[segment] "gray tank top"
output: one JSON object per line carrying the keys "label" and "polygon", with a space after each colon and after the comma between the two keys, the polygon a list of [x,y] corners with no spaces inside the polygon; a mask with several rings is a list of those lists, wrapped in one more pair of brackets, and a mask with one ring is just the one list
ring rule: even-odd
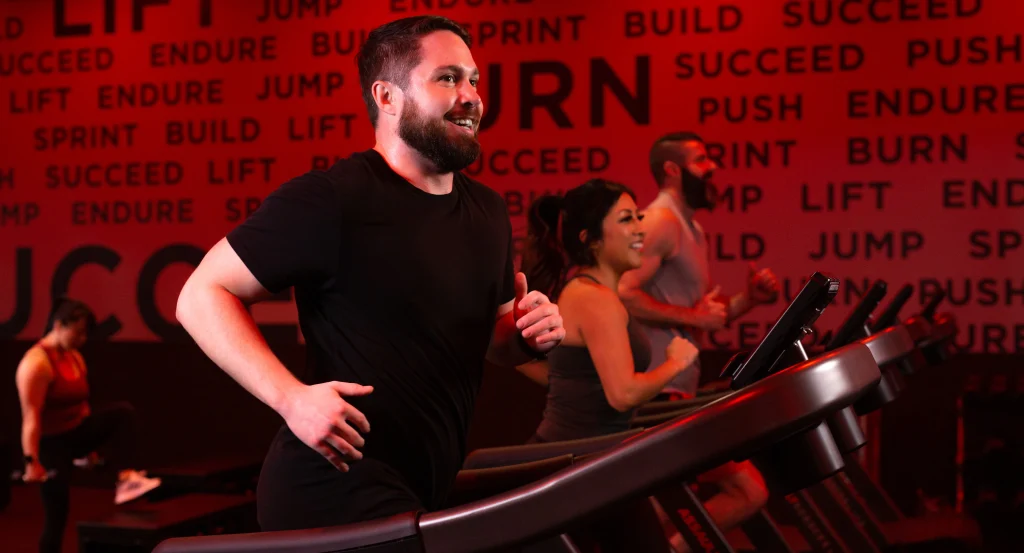
{"label": "gray tank top", "polygon": [[[549,370],[547,399],[542,420],[532,441],[546,442],[579,439],[609,434],[628,430],[633,411],[619,412],[609,405],[597,371],[586,347],[561,345],[548,355]],[[630,317],[627,328],[635,370],[641,372],[649,365],[651,352],[650,346],[641,324]],[[590,278],[585,274],[577,276]]]}
{"label": "gray tank top", "polygon": [[[709,290],[710,275],[709,270],[709,252],[706,237],[700,225],[695,221],[687,221],[676,207],[671,197],[661,191],[647,208],[666,208],[677,216],[682,228],[678,242],[679,246],[677,253],[663,261],[660,267],[644,287],[644,291],[661,303],[690,307],[696,304]],[[654,368],[666,362],[666,347],[676,335],[700,345],[692,334],[681,329],[665,328],[656,328],[645,326],[645,331],[650,341],[652,352],[649,368]],[[695,395],[700,379],[699,357],[685,370],[681,372],[666,385],[665,392],[673,391]]]}

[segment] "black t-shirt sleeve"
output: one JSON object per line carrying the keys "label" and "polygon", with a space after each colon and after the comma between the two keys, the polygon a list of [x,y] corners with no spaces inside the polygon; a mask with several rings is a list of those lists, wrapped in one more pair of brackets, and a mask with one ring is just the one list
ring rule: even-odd
{"label": "black t-shirt sleeve", "polygon": [[320,173],[307,173],[284,184],[267,196],[257,210],[228,234],[227,240],[242,261],[263,287],[272,293],[276,293],[300,283],[314,283],[323,281],[333,275],[337,267],[341,227],[344,217],[336,183]]}

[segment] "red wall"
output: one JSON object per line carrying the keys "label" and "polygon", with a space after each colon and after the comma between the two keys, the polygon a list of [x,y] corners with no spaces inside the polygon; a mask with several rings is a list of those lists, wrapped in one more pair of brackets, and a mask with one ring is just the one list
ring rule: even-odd
{"label": "red wall", "polygon": [[[975,352],[1020,352],[1024,345],[1024,175],[1024,86],[1020,24],[1024,6],[1012,0],[778,1],[697,2],[566,0],[556,2],[487,0],[271,1],[282,16],[263,17],[267,0],[58,0],[3,3],[0,31],[0,335],[31,339],[41,331],[52,293],[67,292],[94,305],[114,341],[181,337],[173,318],[173,302],[193,263],[275,186],[302,171],[373,144],[354,65],[355,46],[367,30],[392,18],[435,11],[467,24],[479,43],[475,50],[487,112],[482,159],[468,172],[505,194],[520,235],[523,207],[534,194],[565,189],[597,175],[624,181],[648,202],[656,191],[645,162],[648,146],[661,134],[686,128],[701,133],[722,156],[718,182],[731,196],[721,209],[700,219],[714,236],[712,275],[731,293],[743,284],[748,260],[774,269],[794,293],[803,277],[818,269],[843,278],[845,291],[821,322],[833,328],[871,279],[885,278],[893,290],[907,281],[925,293],[943,287],[962,325],[961,344]],[[753,344],[779,309],[777,304],[718,334],[717,343],[728,349]],[[287,301],[254,309],[259,322],[284,324],[277,339],[296,340],[295,311]],[[263,97],[266,80],[297,83],[290,98]],[[180,124],[207,131],[202,141],[181,143]],[[195,60],[212,49],[229,52],[229,60]],[[185,62],[170,55],[182,46],[189,53]],[[923,302],[919,293],[907,314]]]}

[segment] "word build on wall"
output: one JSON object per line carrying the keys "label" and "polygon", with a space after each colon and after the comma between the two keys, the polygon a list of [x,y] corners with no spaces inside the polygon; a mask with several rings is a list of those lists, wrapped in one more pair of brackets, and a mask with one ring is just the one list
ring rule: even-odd
{"label": "word build on wall", "polygon": [[[819,325],[836,326],[876,278],[916,288],[907,316],[941,289],[961,325],[960,347],[976,352],[1022,352],[1024,344],[1024,48],[1020,26],[1024,5],[1000,0],[825,0],[676,2],[665,0],[383,0],[371,3],[340,0],[54,0],[47,2],[6,2],[0,20],[0,230],[0,336],[38,337],[54,295],[69,294],[87,300],[99,313],[102,336],[114,340],[176,340],[185,337],[172,313],[179,288],[209,247],[253,212],[275,187],[306,171],[327,169],[339,158],[372,147],[373,137],[359,88],[354,56],[372,28],[394,18],[431,13],[451,17],[472,33],[484,107],[480,156],[465,172],[503,194],[520,242],[530,202],[600,176],[633,186],[644,205],[657,193],[646,161],[650,146],[659,135],[684,130],[699,132],[718,165],[719,208],[698,216],[708,233],[713,276],[727,293],[742,289],[751,263],[774,270],[783,284],[782,298],[707,338],[710,347],[747,348],[757,342],[809,273],[822,270],[843,279],[842,291]],[[300,339],[290,293],[252,309],[268,338],[281,341]]]}

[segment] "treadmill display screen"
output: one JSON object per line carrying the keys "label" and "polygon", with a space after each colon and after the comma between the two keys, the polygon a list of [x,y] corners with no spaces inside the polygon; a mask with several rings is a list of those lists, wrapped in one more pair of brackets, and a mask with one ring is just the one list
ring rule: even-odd
{"label": "treadmill display screen", "polygon": [[826,347],[827,352],[849,344],[858,338],[863,331],[868,318],[884,297],[887,291],[887,283],[882,280],[876,280],[872,286],[849,315]]}
{"label": "treadmill display screen", "polygon": [[749,356],[726,376],[732,376],[732,389],[740,389],[777,371],[775,365],[789,347],[793,347],[795,342],[801,338],[803,329],[812,325],[834,298],[839,288],[839,280],[826,276],[819,272],[815,272],[765,337]]}

